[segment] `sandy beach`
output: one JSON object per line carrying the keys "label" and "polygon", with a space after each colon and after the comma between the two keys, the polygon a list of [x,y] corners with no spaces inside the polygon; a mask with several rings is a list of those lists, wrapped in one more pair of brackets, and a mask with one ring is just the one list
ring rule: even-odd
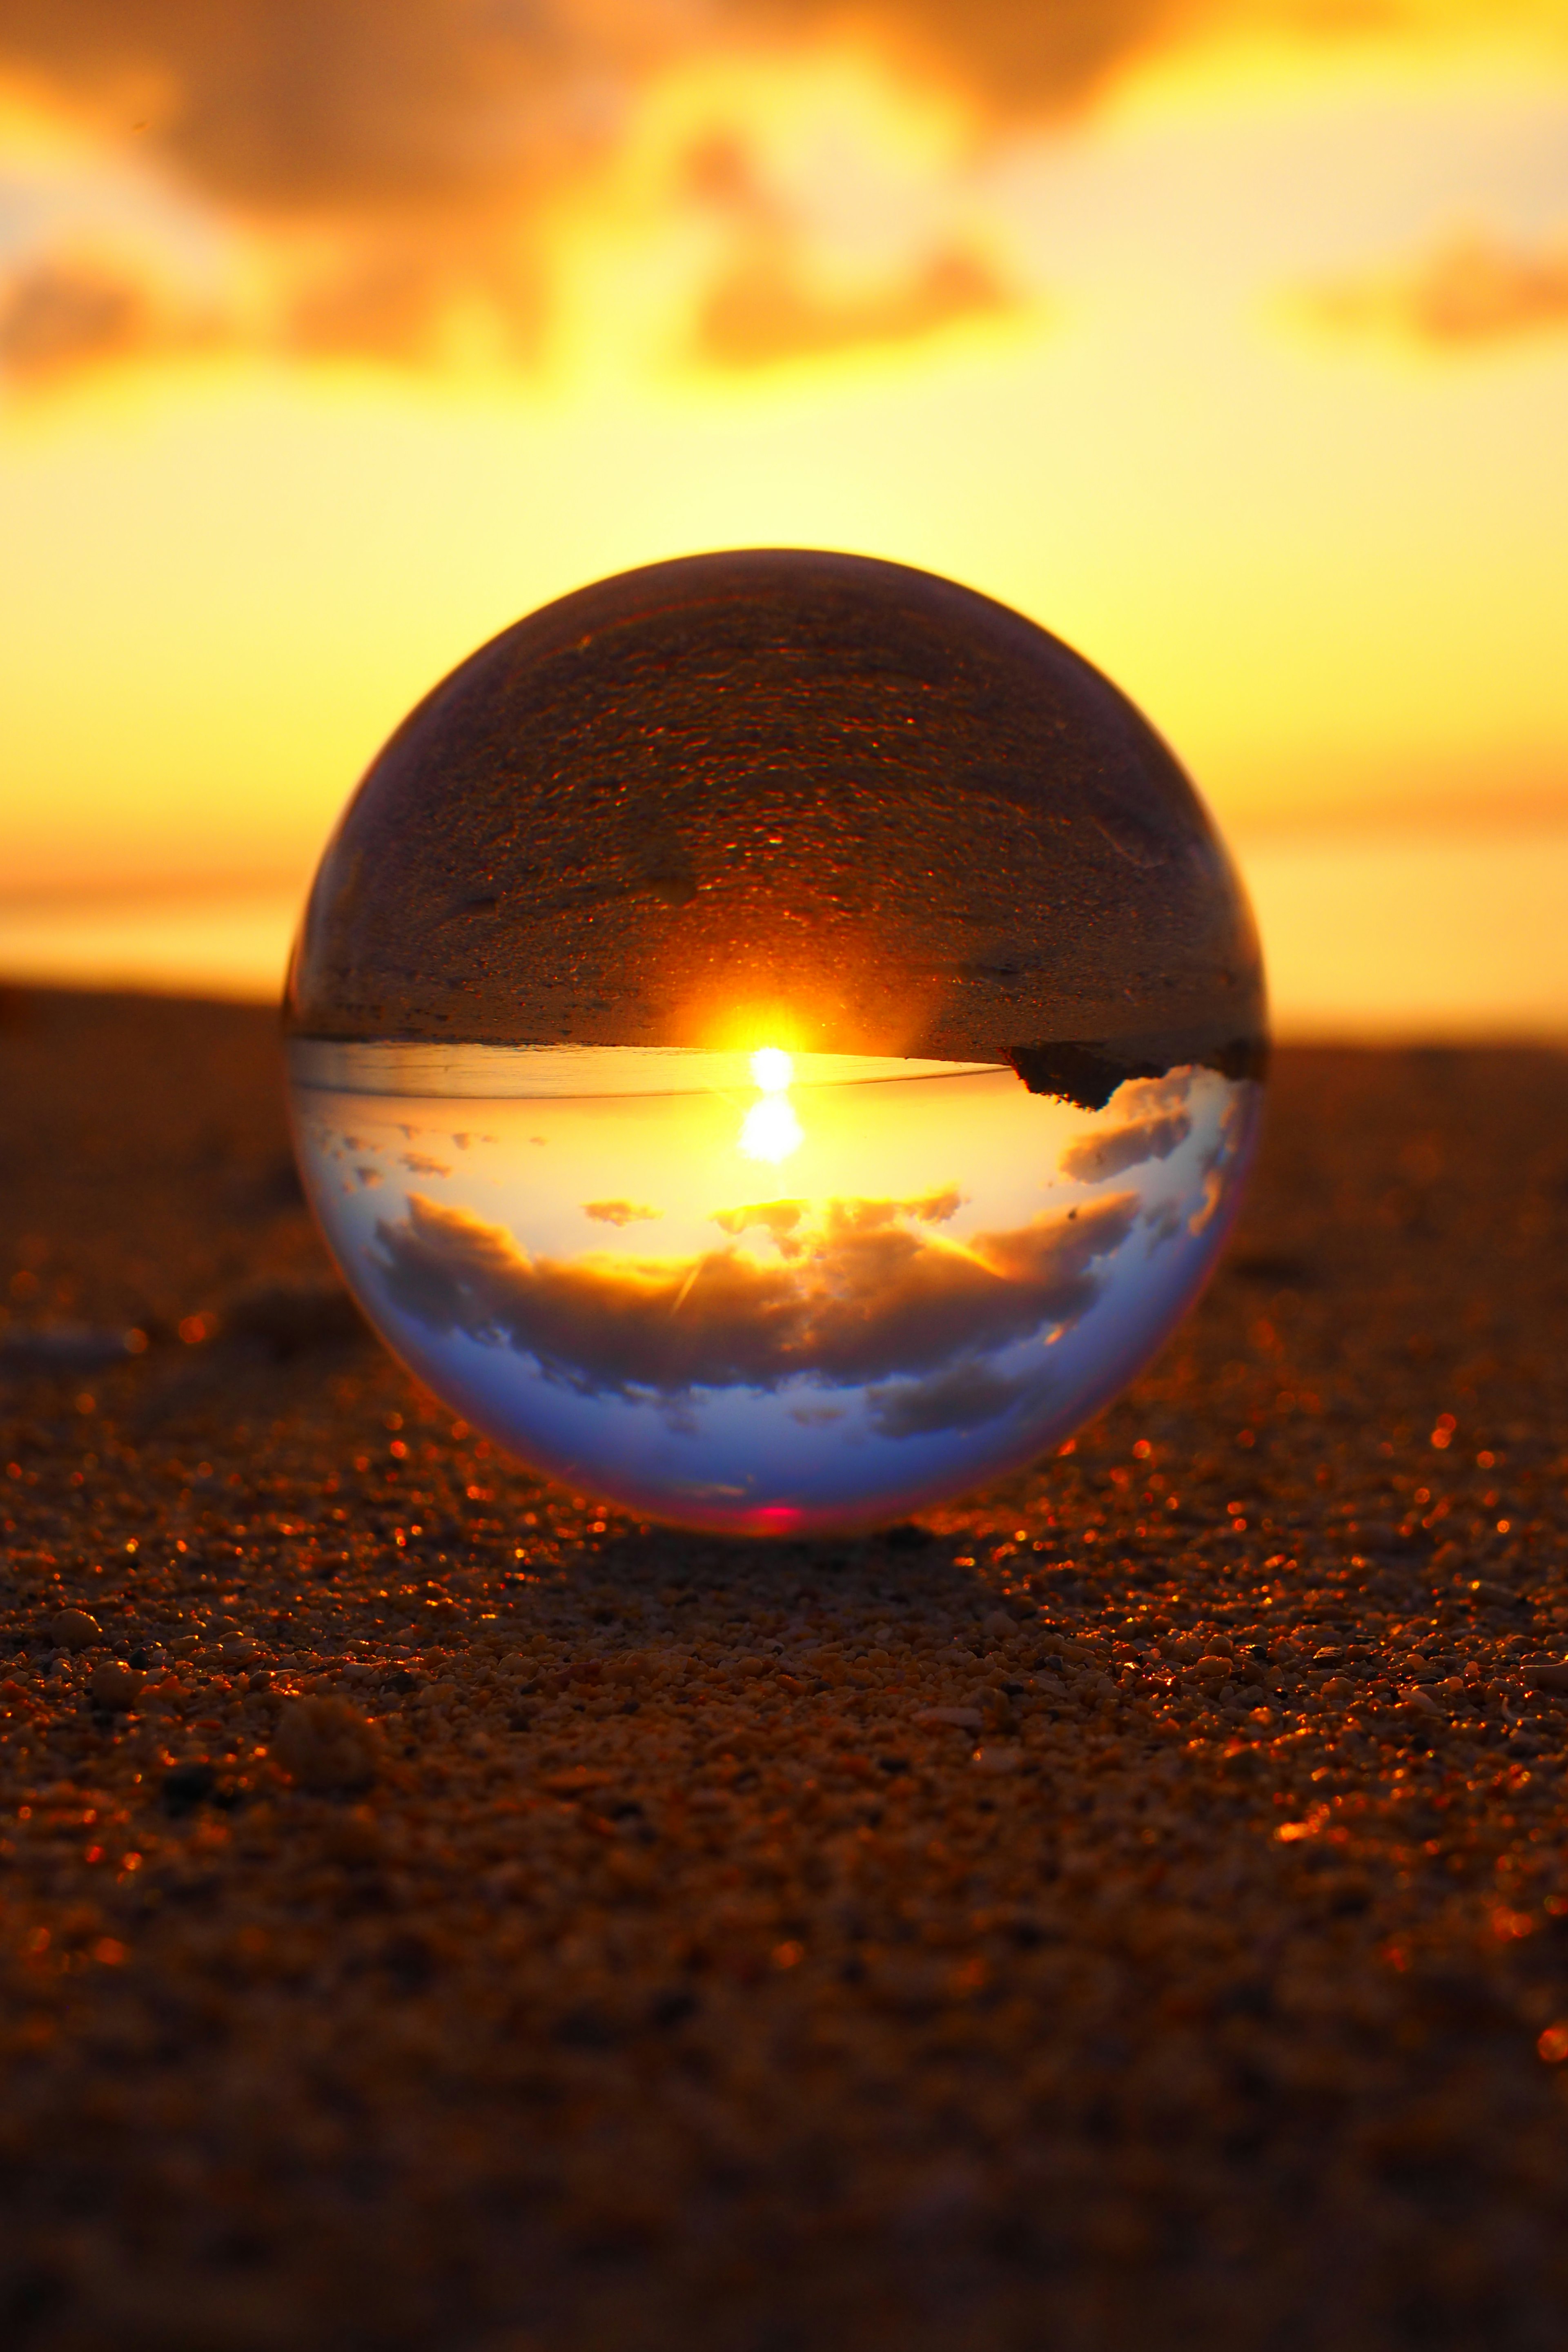
{"label": "sandy beach", "polygon": [[1568,2332],[1568,1058],[1545,1047],[1283,1051],[1249,1206],[1212,1289],[1145,1378],[1060,1455],[956,1506],[854,1542],[749,1546],[641,1527],[510,1465],[414,1387],[359,1324],[304,1212],[284,1126],[273,1018],[250,1007],[14,990],[0,999],[0,1527],[7,1564],[0,1612],[0,2315],[17,2352],[1552,2352]]}

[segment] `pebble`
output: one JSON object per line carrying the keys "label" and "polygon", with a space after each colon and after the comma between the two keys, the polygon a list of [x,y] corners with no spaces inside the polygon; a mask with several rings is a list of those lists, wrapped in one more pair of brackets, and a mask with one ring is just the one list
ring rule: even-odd
{"label": "pebble", "polygon": [[68,1608],[58,1612],[50,1621],[50,1634],[57,1647],[75,1654],[95,1644],[102,1640],[101,1629],[94,1617],[80,1609]]}
{"label": "pebble", "polygon": [[89,1689],[93,1699],[100,1706],[115,1713],[135,1708],[146,1679],[145,1674],[121,1663],[107,1662],[96,1667],[89,1679]]}

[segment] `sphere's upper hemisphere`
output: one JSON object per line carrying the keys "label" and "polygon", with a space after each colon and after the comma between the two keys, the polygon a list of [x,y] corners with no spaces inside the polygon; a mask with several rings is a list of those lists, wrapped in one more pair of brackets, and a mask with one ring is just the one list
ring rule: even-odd
{"label": "sphere's upper hemisphere", "polygon": [[1265,1016],[1258,945],[1244,896],[1206,814],[1168,750],[1116,688],[1063,645],[1019,615],[937,577],[855,557],[767,551],[685,560],[623,575],[548,606],[480,649],[418,707],[380,755],[350,806],[319,872],[289,982],[288,1024],[304,1036],[531,1045],[699,1045],[720,1042],[746,1011],[780,1011],[797,1045],[816,1051],[1011,1060],[1041,1090],[1103,1100],[1122,1076],[1201,1060],[1244,1076],[1259,1066]]}

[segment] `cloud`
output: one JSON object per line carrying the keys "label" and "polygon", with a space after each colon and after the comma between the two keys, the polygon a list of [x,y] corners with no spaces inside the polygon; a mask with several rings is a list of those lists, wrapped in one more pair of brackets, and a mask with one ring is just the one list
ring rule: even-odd
{"label": "cloud", "polygon": [[221,339],[220,323],[173,306],[155,281],[131,263],[63,253],[24,265],[0,284],[0,366],[12,383],[33,390],[110,362],[191,350]]}
{"label": "cloud", "polygon": [[662,1212],[651,1206],[636,1204],[624,1200],[607,1200],[584,1204],[584,1213],[590,1219],[620,1228],[630,1223],[655,1220],[662,1215]]}
{"label": "cloud", "polygon": [[1173,1110],[1105,1133],[1083,1137],[1065,1149],[1060,1160],[1061,1173],[1077,1181],[1100,1181],[1150,1160],[1166,1160],[1191,1134],[1191,1118],[1184,1110]]}
{"label": "cloud", "polygon": [[[962,1204],[963,1197],[956,1187],[947,1187],[908,1200],[860,1198],[829,1202],[826,1213],[827,1229],[836,1234],[868,1231],[889,1224],[902,1217],[926,1223],[948,1222]],[[714,1212],[711,1222],[735,1237],[752,1228],[766,1229],[785,1258],[800,1257],[808,1244],[795,1231],[808,1213],[808,1203],[795,1200],[784,1200]]]}
{"label": "cloud", "polygon": [[981,1359],[967,1359],[946,1367],[926,1379],[868,1391],[868,1416],[879,1434],[894,1439],[930,1435],[949,1430],[967,1430],[1004,1417],[1026,1400],[1038,1396],[1044,1384],[1037,1370],[1008,1378],[999,1374]]}
{"label": "cloud", "polygon": [[1137,1222],[1138,1196],[1126,1192],[1065,1217],[1045,1215],[1016,1230],[977,1236],[964,1247],[879,1214],[893,1203],[836,1202],[793,1260],[763,1262],[731,1245],[682,1260],[585,1255],[566,1260],[530,1255],[505,1229],[413,1194],[404,1221],[377,1225],[381,1279],[393,1306],[436,1334],[456,1333],[532,1356],[545,1372],[588,1394],[680,1396],[696,1388],[770,1390],[802,1377],[831,1388],[922,1376],[1080,1318],[1100,1294],[1094,1265],[1121,1245]]}
{"label": "cloud", "polygon": [[[1077,115],[1150,55],[1214,33],[1261,27],[1344,40],[1363,17],[1369,32],[1563,27],[1564,0],[1384,0],[1361,11],[1300,0],[8,0],[0,16],[0,83],[96,138],[102,156],[163,183],[231,236],[239,256],[227,296],[196,304],[205,341],[311,358],[351,354],[401,367],[436,368],[479,350],[503,364],[529,364],[545,349],[560,260],[551,240],[565,203],[607,186],[648,119],[647,93],[688,68],[730,63],[752,92],[742,103],[716,77],[643,197],[642,213],[705,205],[723,233],[691,308],[690,350],[709,366],[746,369],[858,345],[908,341],[1008,306],[1015,297],[972,237],[935,220],[847,287],[831,173],[806,201],[780,190],[762,164],[770,67],[852,45],[870,73],[919,97],[940,90],[972,155],[1019,128]],[[132,277],[92,284],[66,257],[36,253],[10,286],[10,371],[43,383],[76,368],[186,349],[183,332],[150,321]]]}
{"label": "cloud", "polygon": [[711,363],[746,370],[796,358],[822,356],[860,346],[910,342],[965,319],[995,315],[1016,307],[1016,299],[981,257],[960,250],[940,250],[896,282],[849,294],[827,293],[807,283],[798,257],[785,246],[772,243],[744,257],[711,290],[697,319],[693,340],[695,354]]}
{"label": "cloud", "polygon": [[1568,327],[1568,240],[1531,249],[1476,235],[1449,240],[1407,271],[1357,279],[1318,289],[1308,299],[1308,310],[1318,324],[1341,334],[1384,333],[1454,352]]}
{"label": "cloud", "polygon": [[784,1200],[715,1212],[711,1221],[731,1235],[738,1235],[753,1227],[763,1227],[770,1231],[783,1247],[786,1236],[790,1236],[806,1213],[807,1204],[803,1201]]}

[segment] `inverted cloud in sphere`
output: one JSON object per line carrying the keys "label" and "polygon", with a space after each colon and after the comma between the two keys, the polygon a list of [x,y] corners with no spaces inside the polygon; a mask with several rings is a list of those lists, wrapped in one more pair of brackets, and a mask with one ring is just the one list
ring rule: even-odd
{"label": "inverted cloud in sphere", "polygon": [[1094,1265],[1125,1242],[1139,1215],[1138,1195],[1128,1192],[1067,1215],[1044,1215],[1014,1231],[978,1235],[964,1247],[894,1222],[857,1223],[858,1202],[837,1202],[793,1260],[763,1263],[732,1245],[685,1258],[619,1257],[593,1252],[566,1260],[530,1255],[506,1229],[415,1193],[403,1220],[376,1226],[380,1280],[394,1307],[438,1336],[455,1333],[532,1356],[547,1373],[588,1394],[680,1394],[696,1388],[772,1390],[798,1378],[833,1388],[921,1376],[1080,1318],[1100,1294]]}
{"label": "inverted cloud in sphere", "polygon": [[1166,1160],[1187,1139],[1193,1129],[1188,1113],[1177,1109],[1104,1133],[1085,1136],[1066,1148],[1060,1160],[1062,1173],[1075,1180],[1100,1181],[1152,1160]]}
{"label": "inverted cloud in sphere", "polygon": [[1026,1399],[1039,1398],[1050,1379],[1036,1369],[1012,1376],[1002,1375],[981,1357],[962,1359],[921,1380],[871,1388],[868,1392],[868,1416],[879,1435],[894,1439],[926,1436],[952,1430],[968,1430],[1005,1417]]}

